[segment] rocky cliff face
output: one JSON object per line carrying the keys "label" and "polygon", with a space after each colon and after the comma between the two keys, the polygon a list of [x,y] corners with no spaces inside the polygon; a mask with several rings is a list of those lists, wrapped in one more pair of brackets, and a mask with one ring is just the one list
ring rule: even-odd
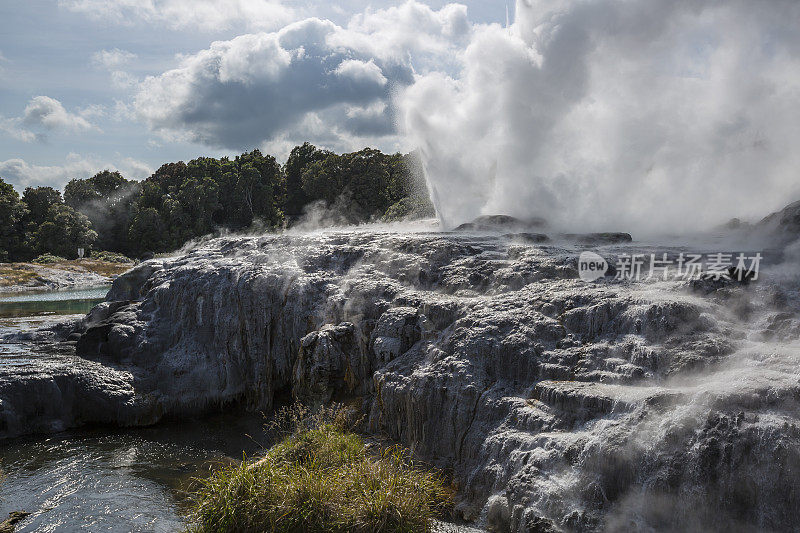
{"label": "rocky cliff face", "polygon": [[[293,397],[310,404],[359,399],[367,416],[367,429],[403,442],[427,459],[452,470],[461,489],[460,513],[497,531],[622,530],[637,528],[785,529],[800,522],[800,347],[795,285],[765,283],[695,292],[681,281],[623,282],[607,279],[589,284],[577,279],[577,244],[542,245],[508,236],[360,231],[214,239],[181,257],[146,262],[116,281],[105,303],[95,309],[73,335],[77,353],[73,361],[0,372],[0,430],[6,435],[60,428],[95,421],[143,424],[234,403],[268,411],[278,399]],[[610,262],[636,245],[619,243],[598,249]],[[27,371],[25,394],[14,376]],[[55,397],[60,407],[47,409]]]}

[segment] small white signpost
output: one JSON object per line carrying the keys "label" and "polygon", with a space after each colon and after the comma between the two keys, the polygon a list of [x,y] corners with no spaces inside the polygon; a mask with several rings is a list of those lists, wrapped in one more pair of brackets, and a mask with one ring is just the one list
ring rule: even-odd
{"label": "small white signpost", "polygon": [[83,259],[85,251],[85,249],[83,248],[78,248],[77,253],[78,251],[78,257],[79,259]]}

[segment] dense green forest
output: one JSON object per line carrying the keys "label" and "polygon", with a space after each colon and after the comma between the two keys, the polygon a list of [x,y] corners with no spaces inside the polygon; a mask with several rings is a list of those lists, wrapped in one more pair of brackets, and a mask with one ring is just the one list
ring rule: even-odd
{"label": "dense green forest", "polygon": [[339,223],[355,223],[377,220],[396,220],[408,217],[432,216],[433,210],[427,198],[419,162],[414,154],[385,154],[369,147],[357,152],[339,155],[307,143],[294,148],[283,167],[273,157],[254,150],[231,159],[202,157],[191,161],[164,164],[151,176],[140,182],[126,179],[119,172],[103,171],[90,178],[70,180],[62,193],[50,187],[26,188],[20,196],[13,186],[0,179],[0,261],[27,261],[45,252],[73,259],[79,246],[91,251],[111,251],[134,257],[177,249],[191,239],[223,229],[238,231],[250,229],[272,230],[287,227],[301,220],[311,206],[321,207]]}

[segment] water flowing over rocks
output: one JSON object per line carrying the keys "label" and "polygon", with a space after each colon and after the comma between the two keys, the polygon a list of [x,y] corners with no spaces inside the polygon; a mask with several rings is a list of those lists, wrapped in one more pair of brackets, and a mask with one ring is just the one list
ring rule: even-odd
{"label": "water flowing over rocks", "polygon": [[[57,345],[64,352],[0,371],[0,432],[5,436],[64,428],[92,422],[147,424],[234,404],[265,410],[292,397],[310,404],[361,400],[367,431],[384,434],[413,448],[422,457],[452,471],[460,489],[459,513],[497,531],[628,530],[640,528],[785,530],[800,523],[800,330],[796,286],[775,286],[766,281],[711,292],[695,291],[682,281],[585,283],[577,278],[577,257],[583,248],[575,242],[544,243],[508,235],[472,235],[465,233],[394,233],[366,230],[214,239],[177,258],[149,260],[115,281],[106,301],[92,311],[63,342],[64,332],[44,332],[30,341],[43,350]],[[598,249],[610,261],[636,246],[617,236]]]}

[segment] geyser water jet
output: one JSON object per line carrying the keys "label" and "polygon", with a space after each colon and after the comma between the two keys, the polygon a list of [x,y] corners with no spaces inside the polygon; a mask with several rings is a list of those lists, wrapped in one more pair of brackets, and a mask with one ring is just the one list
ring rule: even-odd
{"label": "geyser water jet", "polygon": [[[440,217],[450,228],[482,214],[504,213],[520,217],[543,216],[565,228],[667,233],[706,228],[735,216],[756,217],[778,209],[800,195],[799,164],[800,117],[795,110],[800,86],[800,4],[786,0],[764,3],[738,0],[722,3],[710,1],[602,0],[583,1],[517,0],[514,23],[507,29],[498,24],[477,27],[461,59],[461,71],[451,78],[438,72],[417,76],[415,83],[400,95],[401,123],[410,146],[420,147]],[[495,186],[489,184],[496,171]]]}

